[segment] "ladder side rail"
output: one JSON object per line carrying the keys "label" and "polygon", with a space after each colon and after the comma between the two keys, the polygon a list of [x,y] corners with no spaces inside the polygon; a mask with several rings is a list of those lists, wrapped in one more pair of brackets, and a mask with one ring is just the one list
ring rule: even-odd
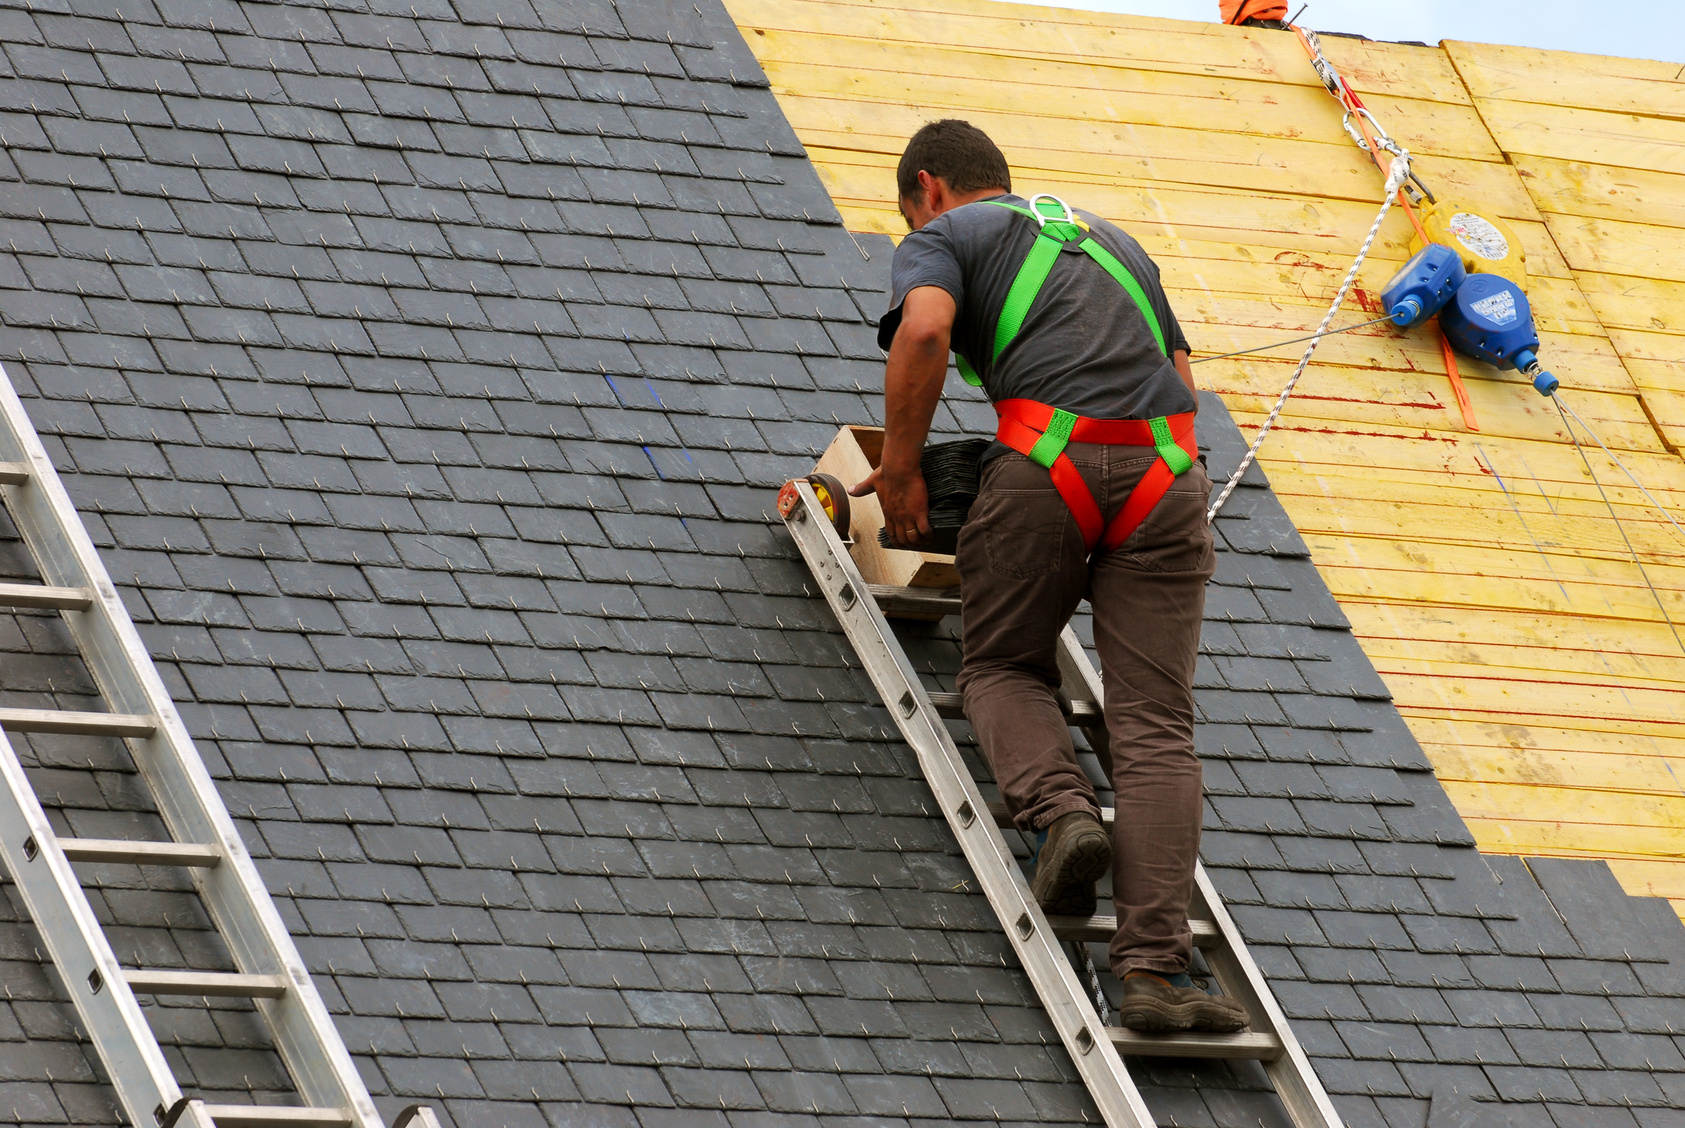
{"label": "ladder side rail", "polygon": [[1091,701],[1100,712],[1099,725],[1085,730],[1085,734],[1109,789],[1114,785],[1114,765],[1110,745],[1110,734],[1105,722],[1103,700],[1103,682],[1100,674],[1088,659],[1083,646],[1072,627],[1068,623],[1061,632],[1057,654],[1063,689],[1074,702]]}
{"label": "ladder side rail", "polygon": [[1018,957],[1107,1124],[1115,1128],[1153,1128],[1154,1121],[1084,991],[987,808],[986,802],[849,554],[807,482],[796,481],[799,502],[785,523],[874,685],[921,764],[925,778]]}
{"label": "ladder side rail", "polygon": [[191,870],[192,879],[242,972],[284,974],[291,988],[282,999],[255,1001],[306,1105],[345,1109],[359,1128],[381,1128],[383,1122],[176,708],[11,383],[0,366],[0,460],[26,464],[31,476],[26,484],[0,486],[10,514],[49,585],[86,588],[93,599],[88,611],[62,611],[92,676],[113,711],[156,716],[159,726],[152,737],[128,739],[137,767],[147,779],[160,813],[177,842],[217,845],[225,857],[216,868]]}
{"label": "ladder side rail", "polygon": [[1277,1058],[1264,1062],[1264,1068],[1297,1128],[1342,1128],[1343,1122],[1264,978],[1261,970],[1251,956],[1238,929],[1201,863],[1196,868],[1197,899],[1205,917],[1213,922],[1224,942],[1204,952],[1224,991],[1240,999],[1247,1008],[1280,1042],[1284,1050]]}
{"label": "ladder side rail", "polygon": [[[1284,1050],[1278,1057],[1264,1062],[1265,1069],[1297,1128],[1341,1128],[1342,1121],[1256,963],[1252,958],[1239,931],[1201,863],[1196,863],[1196,896],[1191,915],[1212,921],[1222,942],[1202,950],[1225,993],[1241,1001],[1256,1023],[1279,1040]],[[1072,629],[1067,625],[1061,637],[1059,661],[1066,683],[1086,686],[1097,704],[1104,704],[1100,677]]]}
{"label": "ladder side rail", "polygon": [[[1103,684],[1100,674],[1088,659],[1084,647],[1071,626],[1067,624],[1061,633],[1058,654],[1058,664],[1068,693],[1073,688],[1083,689],[1087,699],[1098,705],[1103,704]],[[1073,692],[1073,700],[1082,700]]]}
{"label": "ladder side rail", "polygon": [[[116,957],[7,736],[0,731],[0,859],[16,885],[24,904],[132,1125],[156,1124],[159,1109],[171,1109],[181,1095],[172,1071],[128,985]],[[214,1128],[206,1118],[177,1121],[195,1128]]]}

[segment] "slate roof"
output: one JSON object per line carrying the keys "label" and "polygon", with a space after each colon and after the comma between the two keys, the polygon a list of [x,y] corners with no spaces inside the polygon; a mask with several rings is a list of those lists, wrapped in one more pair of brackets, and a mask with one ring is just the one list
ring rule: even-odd
{"label": "slate roof", "polygon": [[[889,242],[848,235],[718,0],[472,0],[320,5],[66,0],[2,8],[0,350],[383,1109],[431,1097],[453,1125],[869,1125],[1097,1120],[926,790],[775,521],[771,494],[845,423],[873,420],[882,365],[868,320],[881,311]],[[1226,510],[1200,671],[1208,865],[1353,1128],[1459,1121],[1452,1094],[1505,1098],[1528,1124],[1670,1127],[1685,1123],[1685,932],[1663,902],[1628,899],[1601,864],[1480,857],[1260,475]],[[13,899],[0,930],[0,1115],[24,1124],[113,1123],[114,1101]],[[159,833],[120,748],[85,738],[16,738],[60,827],[102,837]],[[227,1099],[284,1100],[285,1079],[242,1005],[149,1007],[186,1088]],[[148,966],[220,966],[197,903],[168,875],[107,866],[87,871],[120,956]],[[1256,1067],[1158,1061],[1138,1074],[1166,1124],[1280,1124]],[[0,618],[0,695],[7,703],[89,707],[91,687],[51,616]],[[926,629],[909,650],[944,685],[957,666],[949,624]],[[1217,470],[1236,459],[1241,437],[1209,396],[1201,426]],[[987,409],[957,385],[937,424],[947,434],[986,430]],[[29,574],[14,539],[3,570]]]}

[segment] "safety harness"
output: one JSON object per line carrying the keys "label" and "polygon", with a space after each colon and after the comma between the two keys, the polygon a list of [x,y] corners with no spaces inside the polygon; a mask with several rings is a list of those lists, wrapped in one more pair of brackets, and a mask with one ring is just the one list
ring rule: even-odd
{"label": "safety harness", "polygon": [[[1010,399],[994,404],[999,420],[997,440],[1049,470],[1052,482],[1079,525],[1087,553],[1109,553],[1127,540],[1179,477],[1190,468],[1198,455],[1193,412],[1145,420],[1107,420],[1087,418],[1028,399]],[[1032,197],[1030,209],[999,201],[986,201],[1035,220],[1039,233],[1012,283],[997,323],[991,362],[997,359],[1017,335],[1061,252],[1085,253],[1118,282],[1140,310],[1162,352],[1170,356],[1162,328],[1139,282],[1120,260],[1088,234],[1085,226],[1062,200],[1045,194]],[[1109,524],[1065,449],[1070,442],[1154,447],[1159,455]],[[957,367],[968,383],[978,387],[983,382],[967,359],[956,354]]]}

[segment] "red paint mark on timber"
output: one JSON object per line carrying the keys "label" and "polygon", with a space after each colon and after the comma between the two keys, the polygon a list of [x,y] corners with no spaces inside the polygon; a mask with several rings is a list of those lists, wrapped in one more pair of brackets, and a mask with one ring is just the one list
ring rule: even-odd
{"label": "red paint mark on timber", "polygon": [[1363,310],[1373,316],[1379,316],[1383,311],[1378,297],[1361,287],[1355,287],[1352,291],[1354,299]]}

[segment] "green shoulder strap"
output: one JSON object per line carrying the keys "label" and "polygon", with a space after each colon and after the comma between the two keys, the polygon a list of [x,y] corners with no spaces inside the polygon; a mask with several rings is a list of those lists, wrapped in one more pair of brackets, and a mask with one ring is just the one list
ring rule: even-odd
{"label": "green shoulder strap", "polygon": [[[1036,240],[1021,266],[1010,288],[997,323],[991,360],[996,359],[1015,338],[1066,243],[1081,238],[1078,246],[1114,278],[1138,307],[1162,352],[1169,354],[1161,325],[1138,281],[1122,262],[1075,223],[1054,217],[1058,212],[1048,212],[1053,201],[1041,201],[1036,206],[1043,220]],[[973,386],[981,386],[981,378],[966,358],[956,353],[956,364],[963,379]],[[1030,209],[996,200],[986,202],[1034,219],[1038,217]]]}

